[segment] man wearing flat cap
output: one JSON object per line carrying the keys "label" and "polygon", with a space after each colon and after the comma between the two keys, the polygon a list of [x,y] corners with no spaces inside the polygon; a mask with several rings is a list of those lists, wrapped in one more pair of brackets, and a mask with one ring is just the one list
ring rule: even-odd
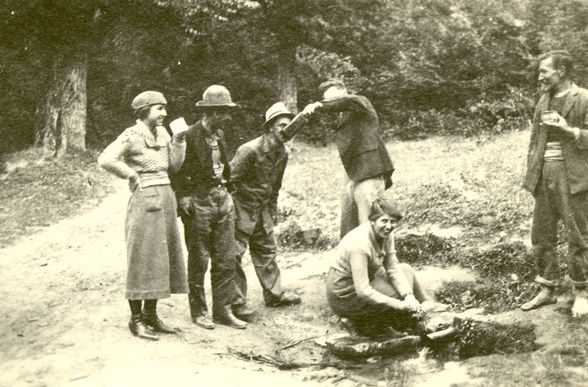
{"label": "man wearing flat cap", "polygon": [[283,102],[277,102],[267,110],[263,126],[264,134],[240,146],[231,162],[231,180],[235,202],[236,218],[237,263],[236,280],[238,297],[232,307],[235,314],[246,319],[254,313],[246,305],[247,285],[246,277],[241,265],[243,256],[248,246],[255,271],[263,290],[264,303],[270,307],[288,306],[300,303],[300,298],[296,293],[287,292],[282,288],[280,271],[276,261],[276,252],[277,248],[273,230],[278,215],[277,202],[283,176],[288,160],[288,155],[285,145],[284,129],[293,132],[297,131],[292,125],[299,126],[307,121],[303,112],[296,122],[289,125],[294,115],[288,110]]}
{"label": "man wearing flat cap", "polygon": [[190,127],[186,134],[187,150],[183,166],[173,178],[173,186],[177,196],[180,215],[184,225],[185,239],[188,251],[188,276],[190,313],[195,324],[207,329],[214,329],[214,324],[208,313],[204,288],[204,279],[209,259],[211,263],[211,274],[213,317],[215,322],[243,330],[247,324],[232,314],[231,306],[235,296],[234,278],[235,274],[234,209],[233,199],[227,189],[231,174],[223,131],[230,119],[230,111],[237,106],[231,99],[229,91],[222,85],[212,85],[205,90],[201,101],[196,103],[196,108],[203,113],[202,119]]}
{"label": "man wearing flat cap", "polygon": [[337,131],[335,140],[342,163],[346,173],[341,203],[341,227],[340,234],[341,238],[358,225],[367,221],[371,204],[376,198],[383,196],[385,190],[392,186],[391,176],[394,170],[394,166],[380,134],[378,115],[370,102],[365,96],[349,94],[345,85],[341,80],[333,79],[320,84],[319,90],[323,93],[323,100],[309,105],[304,109],[312,112],[316,109],[320,112],[339,112],[339,119],[336,125]]}

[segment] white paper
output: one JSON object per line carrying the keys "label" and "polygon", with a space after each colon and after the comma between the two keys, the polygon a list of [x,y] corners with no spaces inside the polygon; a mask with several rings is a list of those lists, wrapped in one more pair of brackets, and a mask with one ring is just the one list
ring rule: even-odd
{"label": "white paper", "polygon": [[188,130],[188,126],[184,118],[182,117],[181,117],[171,121],[169,125],[174,135],[184,132]]}

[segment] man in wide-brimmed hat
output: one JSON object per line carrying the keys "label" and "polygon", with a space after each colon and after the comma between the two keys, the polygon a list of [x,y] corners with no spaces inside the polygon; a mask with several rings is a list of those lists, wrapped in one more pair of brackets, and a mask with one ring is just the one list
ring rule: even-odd
{"label": "man in wide-brimmed hat", "polygon": [[183,166],[173,178],[173,186],[176,192],[181,219],[184,224],[185,239],[188,251],[188,276],[190,313],[195,324],[207,329],[214,329],[214,324],[208,313],[204,288],[204,278],[210,259],[213,308],[213,318],[215,322],[241,329],[246,328],[246,323],[233,315],[231,305],[236,295],[234,282],[235,272],[234,210],[232,198],[226,187],[230,179],[231,174],[223,131],[229,122],[231,110],[238,106],[232,101],[229,91],[222,85],[212,85],[205,90],[201,101],[196,102],[196,108],[202,112],[202,119],[189,128],[186,135],[187,147],[185,160]]}
{"label": "man in wide-brimmed hat", "polygon": [[322,83],[319,88],[323,95],[323,100],[306,106],[305,110],[324,112],[340,112],[335,140],[342,163],[346,173],[341,203],[341,227],[340,234],[341,238],[358,225],[367,221],[371,204],[376,198],[383,196],[385,190],[392,186],[392,176],[394,168],[391,158],[381,137],[378,115],[370,102],[365,96],[349,93],[344,82],[338,79],[333,79]]}
{"label": "man in wide-brimmed hat", "polygon": [[[286,138],[282,135],[285,128],[295,133],[296,129],[289,125],[294,115],[287,108],[283,102],[277,102],[267,110],[263,127],[264,134],[240,146],[231,162],[231,182],[234,189],[233,196],[235,201],[236,221],[237,261],[236,280],[238,297],[233,306],[234,314],[247,320],[254,313],[246,304],[247,285],[246,278],[241,266],[242,258],[248,246],[255,271],[262,287],[265,304],[271,307],[287,306],[300,303],[300,297],[295,293],[287,292],[282,288],[280,271],[276,261],[276,242],[274,237],[273,228],[277,218],[277,201],[289,155],[283,143]],[[291,125],[301,125],[305,123],[306,111]]]}

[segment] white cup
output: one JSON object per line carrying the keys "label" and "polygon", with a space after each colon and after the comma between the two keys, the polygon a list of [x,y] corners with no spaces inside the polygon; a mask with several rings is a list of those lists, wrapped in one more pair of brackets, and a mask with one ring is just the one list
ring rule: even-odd
{"label": "white cup", "polygon": [[172,131],[173,135],[174,135],[187,131],[189,128],[184,118],[180,117],[170,122],[169,125]]}

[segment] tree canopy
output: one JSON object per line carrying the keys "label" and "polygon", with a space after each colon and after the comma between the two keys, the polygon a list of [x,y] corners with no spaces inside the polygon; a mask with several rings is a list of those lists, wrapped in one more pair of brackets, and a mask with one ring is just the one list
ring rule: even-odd
{"label": "tree canopy", "polygon": [[[474,134],[483,131],[499,131],[520,127],[529,114],[535,97],[536,84],[532,61],[539,53],[553,49],[569,49],[576,61],[575,81],[584,86],[588,80],[586,33],[588,25],[588,3],[576,0],[408,0],[146,0],[36,0],[30,1],[4,0],[0,1],[0,31],[5,38],[0,42],[0,77],[4,143],[0,144],[0,154],[37,143],[68,151],[69,147],[102,146],[132,123],[131,98],[143,89],[161,90],[169,99],[170,118],[181,115],[192,121],[197,118],[193,105],[212,82],[226,85],[241,106],[230,137],[233,147],[259,133],[263,113],[274,101],[283,100],[294,110],[320,97],[316,86],[329,77],[343,78],[353,91],[366,95],[377,109],[386,135],[402,138],[416,138],[436,134]],[[327,124],[316,121],[304,134],[309,141],[327,143],[331,135]]]}

